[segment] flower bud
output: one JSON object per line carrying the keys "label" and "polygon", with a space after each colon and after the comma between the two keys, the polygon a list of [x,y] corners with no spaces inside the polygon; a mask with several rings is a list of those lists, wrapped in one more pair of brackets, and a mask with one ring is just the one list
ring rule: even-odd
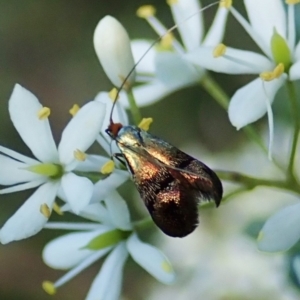
{"label": "flower bud", "polygon": [[[119,21],[110,16],[106,16],[102,19],[101,19],[96,27],[94,34],[94,47],[97,55],[106,74],[110,80],[115,86],[120,87],[126,78],[124,87],[125,89],[129,89],[135,81],[135,70],[132,71],[134,64],[133,54],[132,54],[129,37],[126,31]],[[131,71],[132,73],[127,80],[126,77],[128,76]]]}

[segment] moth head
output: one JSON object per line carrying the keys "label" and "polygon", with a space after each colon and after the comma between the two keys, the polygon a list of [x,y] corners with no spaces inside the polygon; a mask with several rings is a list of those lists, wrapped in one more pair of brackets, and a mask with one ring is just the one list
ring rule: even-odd
{"label": "moth head", "polygon": [[117,143],[118,143],[120,147],[124,147],[132,149],[134,148],[138,148],[142,147],[144,143],[143,138],[141,134],[142,130],[139,128],[135,126],[125,126],[118,132]]}
{"label": "moth head", "polygon": [[105,131],[112,139],[116,139],[116,136],[117,138],[119,132],[123,126],[121,123],[115,123],[111,122],[107,129]]}

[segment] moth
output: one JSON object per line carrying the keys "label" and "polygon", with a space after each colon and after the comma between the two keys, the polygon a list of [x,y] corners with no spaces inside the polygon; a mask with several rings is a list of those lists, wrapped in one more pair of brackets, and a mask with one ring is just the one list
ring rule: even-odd
{"label": "moth", "polygon": [[204,200],[213,200],[218,208],[222,198],[223,190],[221,182],[217,175],[208,167],[203,163],[187,154],[165,141],[135,126],[123,126],[119,123],[113,123],[111,119],[110,124],[106,131],[116,143],[121,153],[116,156],[123,158],[125,162],[139,193],[145,204],[155,224],[166,234],[172,237],[184,237],[191,233],[197,226],[199,222],[198,217],[198,203]]}

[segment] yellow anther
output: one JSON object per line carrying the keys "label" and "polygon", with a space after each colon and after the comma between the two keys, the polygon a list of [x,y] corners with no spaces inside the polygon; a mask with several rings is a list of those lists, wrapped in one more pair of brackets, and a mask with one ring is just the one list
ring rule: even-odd
{"label": "yellow anther", "polygon": [[261,241],[264,237],[264,233],[261,231],[260,231],[257,238],[257,241]]}
{"label": "yellow anther", "polygon": [[38,111],[37,115],[39,119],[40,120],[44,120],[44,119],[48,118],[51,112],[50,108],[46,107],[44,107]]}
{"label": "yellow anther", "polygon": [[171,265],[168,261],[163,261],[161,265],[162,269],[166,272],[169,273],[173,272],[173,269]]}
{"label": "yellow anther", "polygon": [[78,161],[85,161],[87,156],[85,153],[78,149],[73,152],[74,156],[74,158]]}
{"label": "yellow anther", "polygon": [[273,72],[264,72],[260,73],[260,78],[265,81],[270,81],[274,79],[274,77]]}
{"label": "yellow anther", "polygon": [[42,283],[42,287],[46,293],[50,295],[54,295],[56,292],[57,291],[53,282],[49,281],[45,281]]}
{"label": "yellow anther", "polygon": [[172,33],[168,33],[166,34],[161,38],[160,45],[163,51],[164,50],[170,50],[172,47],[173,42],[174,38],[173,34]]}
{"label": "yellow anther", "polygon": [[152,118],[143,118],[141,122],[139,123],[138,127],[141,129],[145,131],[148,131],[151,124],[152,124],[153,120]]}
{"label": "yellow anther", "polygon": [[45,203],[40,206],[40,211],[47,219],[49,218],[51,214],[51,210],[47,204]]}
{"label": "yellow anther", "polygon": [[178,3],[178,0],[168,0],[166,1],[169,6],[171,6]]}
{"label": "yellow anther", "polygon": [[100,171],[103,174],[108,174],[112,173],[115,167],[115,165],[114,161],[110,160],[109,161],[105,163],[102,167]]}
{"label": "yellow anther", "polygon": [[300,0],[286,0],[286,2],[285,0],[286,4],[295,4],[300,3]]}
{"label": "yellow anther", "polygon": [[213,51],[213,57],[216,58],[223,56],[225,53],[227,48],[223,43],[219,43],[221,44],[217,45]]}
{"label": "yellow anther", "polygon": [[109,98],[114,102],[117,100],[118,100],[119,96],[117,99],[118,92],[119,91],[115,88],[113,88],[108,94]]}
{"label": "yellow anther", "polygon": [[154,15],[155,15],[156,11],[154,6],[150,5],[144,5],[140,7],[139,7],[136,13],[138,17],[142,18],[146,18],[145,19]]}
{"label": "yellow anther", "polygon": [[284,65],[283,63],[279,63],[275,68],[273,71],[274,78],[279,78],[284,72]]}
{"label": "yellow anther", "polygon": [[78,104],[74,104],[70,110],[69,109],[69,113],[73,116],[75,116],[80,109],[80,106]]}
{"label": "yellow anther", "polygon": [[59,215],[63,215],[64,214],[59,205],[55,202],[54,201],[53,210]]}
{"label": "yellow anther", "polygon": [[227,8],[227,9],[231,7],[232,5],[232,0],[221,0],[219,4],[219,7]]}
{"label": "yellow anther", "polygon": [[281,63],[279,63],[274,69],[273,71],[269,71],[263,72],[260,74],[260,78],[265,81],[272,81],[274,79],[278,78],[283,74],[284,70],[284,65]]}

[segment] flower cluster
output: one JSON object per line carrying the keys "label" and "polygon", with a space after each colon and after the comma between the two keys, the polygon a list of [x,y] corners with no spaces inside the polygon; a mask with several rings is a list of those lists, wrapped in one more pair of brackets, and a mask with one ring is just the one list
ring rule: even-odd
{"label": "flower cluster", "polygon": [[[271,105],[277,92],[284,84],[291,85],[300,78],[300,42],[296,37],[295,6],[299,1],[287,0],[286,10],[281,0],[266,0],[262,1],[244,0],[248,19],[244,17],[234,8],[229,0],[221,0],[214,19],[205,35],[200,4],[198,0],[168,1],[176,25],[170,31],[156,17],[154,8],[148,5],[140,8],[137,13],[139,17],[145,19],[159,36],[159,44],[146,40],[131,41],[124,27],[113,17],[107,16],[100,20],[94,32],[94,43],[95,51],[104,70],[111,82],[118,88],[118,92],[100,92],[94,99],[80,108],[75,105],[70,111],[72,117],[63,132],[58,147],[54,142],[49,122],[50,108],[42,106],[34,94],[18,84],[14,88],[8,103],[10,117],[21,138],[31,151],[34,159],[4,147],[0,145],[0,184],[5,187],[0,190],[0,194],[11,193],[28,189],[37,188],[18,210],[6,222],[0,230],[0,242],[4,244],[33,236],[44,228],[75,231],[56,238],[45,246],[43,256],[45,263],[55,269],[70,270],[56,282],[43,281],[43,289],[50,294],[54,294],[58,288],[95,262],[107,256],[87,295],[87,299],[120,299],[124,264],[129,256],[160,282],[170,285],[175,279],[175,274],[169,261],[157,248],[140,240],[136,223],[131,220],[127,204],[116,189],[128,179],[129,174],[120,163],[116,163],[110,157],[120,150],[106,133],[107,127],[112,123],[129,124],[125,108],[130,108],[135,124],[146,130],[153,119],[141,119],[138,107],[154,103],[169,94],[189,85],[199,84],[207,87],[209,71],[231,74],[253,74],[259,76],[235,92],[228,105],[228,117],[232,125],[238,129],[256,121],[267,114],[269,127],[269,156],[271,160],[274,131],[274,123]],[[258,248],[264,251],[274,252],[290,249],[300,238],[300,204],[298,203],[281,210],[266,222],[258,238]],[[288,169],[280,167],[287,178],[282,181],[262,180],[234,172],[220,173],[226,179],[243,185],[235,194],[249,190],[259,185],[274,186],[300,194],[300,189],[294,166],[300,123],[297,101],[291,97],[292,107],[295,111],[295,130]],[[229,47],[222,43],[229,13],[241,25],[257,45],[263,54]],[[83,223],[48,222],[53,211],[72,213],[88,221]],[[108,155],[104,156],[86,152],[94,143],[98,143]],[[298,257],[293,263],[300,280],[300,261]],[[175,38],[171,31],[177,27],[181,41]],[[220,91],[216,97],[223,97]]]}

